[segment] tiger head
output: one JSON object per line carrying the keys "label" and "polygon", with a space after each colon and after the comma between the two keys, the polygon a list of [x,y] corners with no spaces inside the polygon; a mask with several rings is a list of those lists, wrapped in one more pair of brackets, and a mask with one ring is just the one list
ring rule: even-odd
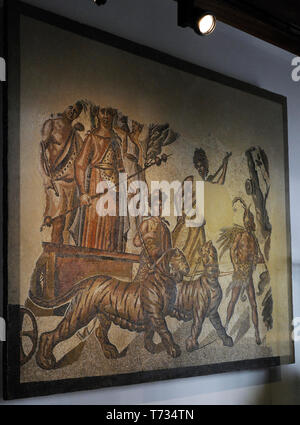
{"label": "tiger head", "polygon": [[202,259],[203,266],[206,272],[212,275],[219,275],[219,269],[218,256],[217,251],[213,244],[211,240],[204,243],[200,250],[200,255]]}
{"label": "tiger head", "polygon": [[169,265],[170,274],[174,280],[178,283],[182,281],[184,276],[188,275],[189,271],[190,273],[190,268],[185,256],[182,251],[178,248],[174,248],[170,250]]}

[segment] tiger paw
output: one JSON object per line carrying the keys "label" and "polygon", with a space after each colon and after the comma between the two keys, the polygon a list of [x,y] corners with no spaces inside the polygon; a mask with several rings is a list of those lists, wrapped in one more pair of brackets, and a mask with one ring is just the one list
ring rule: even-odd
{"label": "tiger paw", "polygon": [[56,365],[56,359],[52,351],[51,339],[49,335],[49,333],[45,333],[41,335],[39,343],[39,347],[36,356],[36,361],[38,366],[43,369],[48,370],[55,369]]}
{"label": "tiger paw", "polygon": [[196,350],[199,349],[199,345],[198,341],[195,341],[192,337],[188,337],[190,338],[187,338],[186,343],[186,350],[187,352],[191,352]]}
{"label": "tiger paw", "polygon": [[102,347],[104,355],[107,359],[117,359],[121,357],[120,353],[119,352],[115,346],[111,344],[103,346]]}
{"label": "tiger paw", "polygon": [[145,341],[144,347],[145,345],[146,350],[152,354],[158,353],[157,352],[157,344],[156,344],[151,341]]}
{"label": "tiger paw", "polygon": [[230,336],[227,336],[223,341],[223,345],[228,347],[232,347],[234,345],[233,340]]}
{"label": "tiger paw", "polygon": [[174,358],[179,357],[181,355],[181,351],[180,347],[176,344],[175,344],[172,346],[168,347],[167,351],[170,356]]}
{"label": "tiger paw", "polygon": [[48,357],[46,357],[43,355],[42,354],[40,350],[39,350],[36,355],[36,362],[39,367],[46,370],[50,370],[55,369],[56,365],[56,360],[53,354],[52,354]]}

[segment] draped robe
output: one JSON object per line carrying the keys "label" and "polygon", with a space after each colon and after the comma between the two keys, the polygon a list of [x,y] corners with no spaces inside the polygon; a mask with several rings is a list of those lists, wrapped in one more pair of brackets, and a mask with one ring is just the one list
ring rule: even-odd
{"label": "draped robe", "polygon": [[[121,157],[120,140],[112,130],[110,137],[104,137],[97,134],[94,130],[86,138],[84,146],[77,159],[75,167],[76,171],[76,179],[79,189],[80,195],[87,193],[91,196],[95,196],[98,183],[102,181],[107,181],[118,185],[119,173],[123,171],[123,165]],[[99,216],[96,210],[96,206],[99,198],[92,200],[91,205],[84,208],[83,219],[83,226],[81,242],[81,246],[85,247],[114,252],[124,252],[125,244],[123,229],[124,219],[119,216],[118,199],[118,188],[116,188],[116,199],[117,203],[116,216]]]}

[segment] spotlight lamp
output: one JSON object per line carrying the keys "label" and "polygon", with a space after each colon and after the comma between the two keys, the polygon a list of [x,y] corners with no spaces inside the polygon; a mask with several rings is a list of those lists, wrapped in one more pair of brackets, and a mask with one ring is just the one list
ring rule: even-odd
{"label": "spotlight lamp", "polygon": [[177,0],[178,4],[178,25],[182,27],[190,27],[199,35],[204,36],[209,35],[215,30],[216,26],[216,18],[213,14],[209,12],[194,6],[194,0]]}
{"label": "spotlight lamp", "polygon": [[198,18],[197,22],[197,26],[195,30],[195,31],[201,35],[209,35],[215,30],[216,26],[216,20],[215,16],[209,13],[204,13]]}

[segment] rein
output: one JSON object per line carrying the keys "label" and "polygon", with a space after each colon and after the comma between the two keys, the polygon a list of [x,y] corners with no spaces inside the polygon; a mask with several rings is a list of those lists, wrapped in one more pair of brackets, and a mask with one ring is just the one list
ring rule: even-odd
{"label": "rein", "polygon": [[[161,255],[151,267],[149,263],[147,263],[147,265],[149,269],[149,273],[151,274],[155,273],[157,267],[165,257],[168,254],[173,250],[177,249],[175,248],[170,248]],[[175,277],[170,274],[165,272],[166,271],[159,270],[158,272],[162,275],[170,279],[172,279]]]}

